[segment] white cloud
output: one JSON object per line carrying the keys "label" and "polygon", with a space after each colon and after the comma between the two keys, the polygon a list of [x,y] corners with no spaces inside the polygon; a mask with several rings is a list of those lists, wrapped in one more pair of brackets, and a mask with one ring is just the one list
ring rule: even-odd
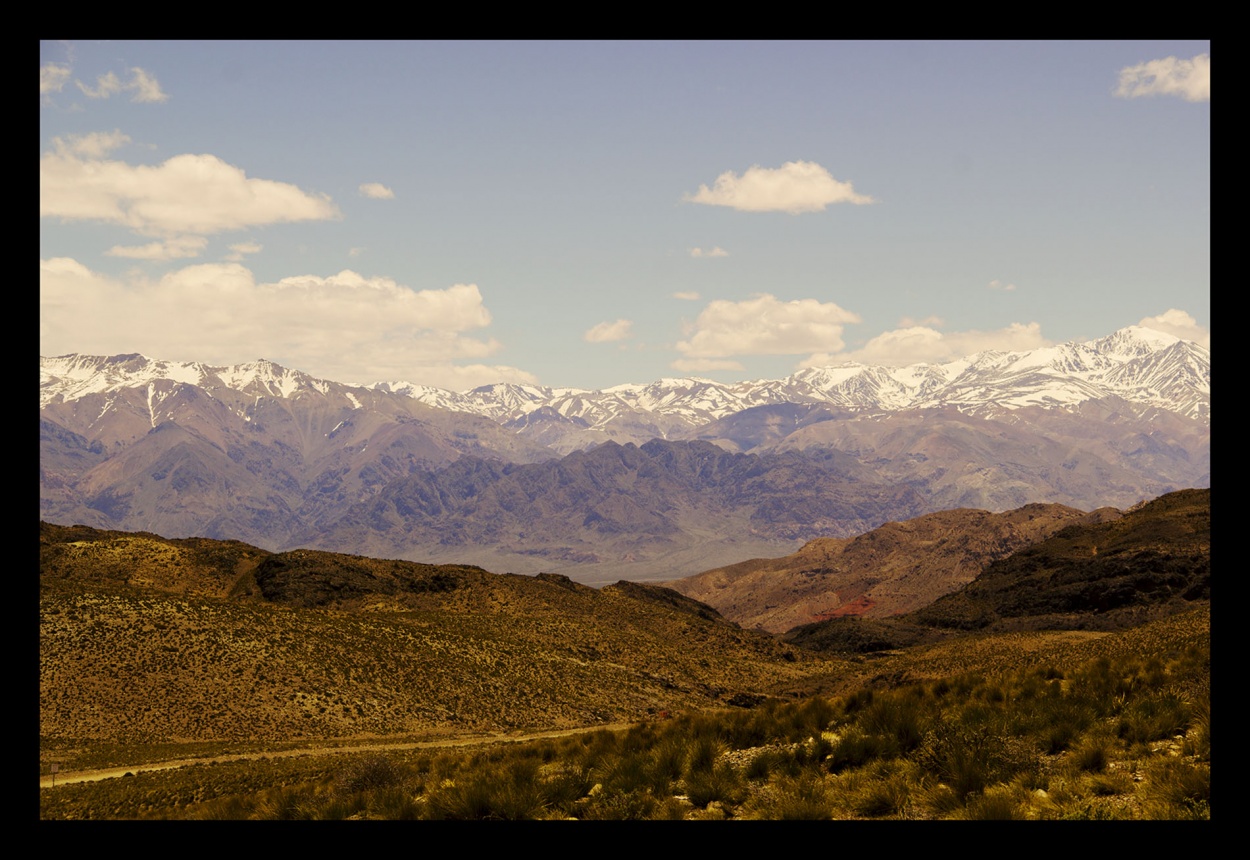
{"label": "white cloud", "polygon": [[781,211],[793,214],[822,211],[830,204],[847,202],[857,204],[875,203],[872,197],[856,193],[849,182],[841,182],[833,178],[827,169],[814,162],[793,161],[774,169],[752,166],[739,177],[731,171],[723,172],[715,181],[713,189],[701,184],[697,192],[684,198],[690,202],[730,207],[740,211],[764,212]]}
{"label": "white cloud", "polygon": [[625,319],[619,319],[612,322],[602,322],[592,327],[584,333],[583,338],[586,342],[594,343],[620,341],[630,336],[632,321]]}
{"label": "white cloud", "polygon": [[237,262],[242,260],[246,255],[260,252],[264,247],[256,242],[250,241],[248,242],[236,243],[229,246],[231,252],[226,258],[227,260]]}
{"label": "white cloud", "polygon": [[677,349],[688,359],[724,358],[743,355],[793,355],[827,350],[838,351],[843,347],[842,332],[844,324],[860,322],[860,317],[831,302],[824,303],[811,299],[783,302],[768,294],[761,294],[740,302],[717,300],[708,304],[691,327],[688,340],[677,343]]}
{"label": "white cloud", "polygon": [[689,252],[691,257],[697,258],[708,257],[725,257],[730,254],[718,245],[709,250],[705,250],[697,247],[691,248]]}
{"label": "white cloud", "polygon": [[131,141],[131,137],[115,129],[111,132],[93,132],[82,135],[68,135],[63,138],[54,138],[54,145],[59,153],[94,159],[102,158],[112,151]]}
{"label": "white cloud", "polygon": [[986,350],[1009,351],[1024,351],[1050,345],[1050,341],[1042,337],[1039,323],[1033,322],[1026,324],[1014,323],[1002,329],[986,332],[973,330],[962,332],[945,333],[926,326],[912,326],[885,332],[869,340],[865,346],[857,350],[833,353],[815,353],[800,363],[799,368],[824,366],[849,362],[858,362],[871,365],[904,366],[923,362],[933,364],[949,361]]}
{"label": "white cloud", "polygon": [[45,95],[49,93],[62,91],[71,74],[70,66],[49,62],[42,66],[40,70],[40,94]]}
{"label": "white cloud", "polygon": [[135,165],[100,158],[107,150],[129,139],[117,132],[54,139],[54,149],[40,157],[40,215],[70,220],[93,220],[124,225],[139,235],[163,237],[213,233],[281,222],[338,218],[340,213],[328,196],[308,193],[289,183],[247,177],[243,170],[211,155],[179,154],[156,166]]}
{"label": "white cloud", "polygon": [[146,71],[137,67],[131,67],[131,80],[123,84],[120,78],[113,71],[97,76],[95,89],[79,80],[75,82],[84,95],[94,99],[108,98],[117,92],[127,91],[134,92],[131,101],[145,103],[160,103],[168,100],[168,95],[162,91],[158,81]]}
{"label": "white cloud", "polygon": [[367,250],[366,248],[357,246],[358,247],[351,247],[348,252],[349,257],[357,257],[363,254]]}
{"label": "white cloud", "polygon": [[701,295],[696,291],[679,291],[672,294],[672,298],[687,301],[698,301]]}
{"label": "white cloud", "polygon": [[1140,326],[1171,334],[1182,339],[1194,342],[1210,349],[1210,335],[1208,331],[1197,324],[1196,320],[1189,313],[1176,309],[1170,309],[1161,314],[1143,319],[1139,322]]}
{"label": "white cloud", "polygon": [[93,90],[81,81],[75,81],[78,88],[87,96],[94,99],[110,97],[113,93],[121,91],[121,82],[115,73],[109,72],[97,77],[97,87]]}
{"label": "white cloud", "polygon": [[1006,291],[1015,291],[1017,286],[1013,283],[1004,283],[998,279],[994,279],[987,285],[990,289]]}
{"label": "white cloud", "polygon": [[391,189],[380,183],[364,183],[359,186],[359,192],[361,196],[376,199],[392,199],[396,196]]}
{"label": "white cloud", "polygon": [[161,358],[231,364],[263,357],[330,379],[366,381],[407,379],[447,387],[469,379],[465,386],[503,379],[534,381],[530,375],[513,368],[487,366],[480,361],[498,351],[500,343],[474,333],[492,320],[476,285],[460,284],[437,290],[412,290],[384,277],[367,277],[349,270],[327,277],[309,275],[285,278],[273,283],[257,283],[251,271],[238,263],[206,263],[185,267],[154,280],[137,273],[120,280],[104,276],[67,257],[40,261],[40,354],[141,352]]}
{"label": "white cloud", "polygon": [[114,246],[104,253],[109,256],[151,260],[164,260],[197,257],[207,245],[207,239],[200,237],[189,237],[183,236],[150,243],[140,246]]}
{"label": "white cloud", "polygon": [[126,89],[132,90],[136,93],[131,100],[135,102],[156,103],[167,101],[169,97],[162,90],[156,79],[141,68],[133,67],[131,71],[133,76],[131,82],[126,85]]}
{"label": "white cloud", "polygon": [[1208,102],[1210,98],[1210,56],[1204,53],[1187,60],[1172,56],[1122,68],[1119,73],[1119,82],[1114,94],[1119,97],[1130,98],[1158,95],[1175,95],[1192,102]]}

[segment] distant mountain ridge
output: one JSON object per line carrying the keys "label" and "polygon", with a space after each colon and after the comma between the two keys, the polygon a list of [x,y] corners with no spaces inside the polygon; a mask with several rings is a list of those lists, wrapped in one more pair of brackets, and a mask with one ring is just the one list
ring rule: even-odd
{"label": "distant mountain ridge", "polygon": [[[1210,486],[1209,352],[1201,346],[1132,326],[1100,340],[1016,353],[986,352],[947,364],[889,368],[848,365],[803,370],[786,379],[723,384],[701,379],[669,379],[592,391],[499,383],[459,394],[402,383],[350,384],[325,380],[263,360],[228,367],[127,355],[41,357],[40,517],[51,522],[244,540],[275,551],[298,544],[409,559],[475,563],[496,570],[584,572],[596,580],[679,577],[744,558],[787,553],[813,537],[849,537],[888,522],[955,507],[1001,511],[1040,501],[1086,509],[1128,506],[1174,489]],[[714,462],[716,474],[737,476],[714,490],[682,470]]]}
{"label": "distant mountain ridge", "polygon": [[226,367],[151,359],[137,354],[111,357],[72,355],[41,359],[41,407],[96,393],[126,389],[163,380],[193,384],[210,391],[229,389],[243,394],[291,398],[310,391],[326,394],[338,389],[354,400],[359,388],[403,395],[429,406],[480,415],[505,424],[545,409],[588,430],[604,430],[646,414],[657,430],[654,438],[667,438],[676,429],[702,425],[754,407],[784,403],[819,404],[847,412],[886,412],[953,407],[966,414],[995,414],[1024,407],[1061,408],[1110,397],[1210,422],[1210,354],[1204,347],[1152,329],[1132,325],[1098,340],[1013,352],[987,351],[947,363],[889,367],[851,363],[802,370],[785,379],[724,383],[698,378],[666,378],[647,384],[624,384],[596,391],[507,383],[483,386],[461,393],[399,381],[358,385],[331,382],[263,360]]}
{"label": "distant mountain ridge", "polygon": [[518,425],[521,417],[547,409],[549,421],[568,420],[571,438],[584,439],[588,430],[612,436],[620,424],[640,423],[657,438],[676,438],[674,428],[694,428],[754,407],[786,403],[816,404],[851,413],[884,413],[953,407],[969,415],[996,415],[1023,407],[1070,408],[1091,400],[1118,398],[1141,407],[1151,407],[1210,422],[1210,354],[1204,347],[1152,329],[1132,325],[1099,340],[1014,352],[987,351],[947,363],[889,367],[853,363],[805,369],[783,379],[727,383],[698,378],[666,378],[647,384],[620,385],[597,391],[499,383],[459,394],[404,382],[376,383],[369,387],[405,394],[430,405],[478,414],[518,426],[521,433],[533,432],[533,422]]}

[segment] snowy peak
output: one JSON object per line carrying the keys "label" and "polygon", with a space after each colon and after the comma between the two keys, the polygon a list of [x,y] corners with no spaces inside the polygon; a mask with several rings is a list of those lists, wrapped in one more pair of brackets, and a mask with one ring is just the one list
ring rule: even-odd
{"label": "snowy peak", "polygon": [[253,396],[291,398],[303,392],[329,393],[332,387],[346,388],[341,384],[315,378],[299,371],[290,370],[266,359],[227,367],[206,365],[198,362],[177,362],[158,360],[137,354],[110,356],[75,355],[40,357],[41,407],[56,402],[67,402],[94,394],[155,385],[161,383],[178,383],[198,386],[209,392],[220,389],[227,389]]}
{"label": "snowy peak", "polygon": [[290,398],[304,392],[315,392],[323,395],[328,393],[332,385],[337,386],[342,384],[319,379],[299,371],[291,370],[265,359],[223,368],[215,368],[216,374],[223,386],[250,395]]}
{"label": "snowy peak", "polygon": [[75,355],[41,358],[41,406],[106,391],[144,387],[161,380],[230,389],[256,397],[292,398],[367,390],[406,396],[431,407],[480,415],[509,426],[550,429],[551,421],[610,435],[615,427],[662,438],[759,406],[783,403],[827,405],[843,411],[874,413],[951,406],[969,414],[991,414],[1027,407],[1072,409],[1087,401],[1111,397],[1209,421],[1210,355],[1204,347],[1152,329],[1132,325],[1100,339],[1013,352],[987,351],[943,364],[884,367],[854,364],[809,368],[783,379],[725,383],[697,377],[664,378],[647,384],[623,384],[597,391],[507,383],[491,384],[460,393],[406,382],[380,382],[367,386],[350,386],[317,378],[264,359],[229,367],[162,361],[135,354],[106,357]]}
{"label": "snowy peak", "polygon": [[212,375],[212,369],[195,362],[172,362],[156,360],[139,354],[108,356],[91,356],[73,354],[40,359],[41,407],[60,400],[71,401],[92,394],[127,388],[140,388],[161,380],[199,385]]}
{"label": "snowy peak", "polygon": [[1179,338],[1160,331],[1139,326],[1130,326],[1087,344],[1100,353],[1124,361],[1149,355],[1166,349],[1177,343],[1186,343]]}

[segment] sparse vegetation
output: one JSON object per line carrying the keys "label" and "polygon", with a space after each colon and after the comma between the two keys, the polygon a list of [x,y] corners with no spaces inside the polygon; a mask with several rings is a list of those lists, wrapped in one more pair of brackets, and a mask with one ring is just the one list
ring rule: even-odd
{"label": "sparse vegetation", "polygon": [[[770,700],[755,709],[689,713],[623,730],[437,752],[414,751],[203,766],[45,791],[41,796],[43,817],[328,819],[333,818],[496,819],[843,818],[1086,819],[1210,817],[1209,643],[1174,621],[1117,642],[1119,647],[1071,666],[982,671],[796,702]],[[1056,749],[1054,723],[1063,723],[1068,742]],[[1136,651],[1145,636],[1156,646],[1148,658]],[[1119,730],[1125,718],[1137,729]]]}
{"label": "sparse vegetation", "polygon": [[[497,576],[472,568],[440,568],[317,553],[291,554],[257,577],[251,547],[109,534],[41,528],[40,659],[41,764],[56,762],[66,771],[125,765],[127,776],[40,790],[41,817],[51,819],[745,819],[1210,819],[1210,575],[1198,596],[1163,595],[1167,611],[1122,614],[1100,629],[1016,627],[981,631],[880,654],[812,654],[765,635],[740,630],[697,604],[648,585],[591,590],[554,577]],[[196,571],[190,580],[152,574],[144,565],[169,566]],[[1073,530],[1058,540],[1079,556],[1086,536]],[[182,761],[168,770],[146,771],[139,764]],[[522,742],[517,738],[554,729],[567,732]],[[1116,525],[1127,548],[1135,524]],[[287,579],[279,590],[267,576],[275,571]]]}

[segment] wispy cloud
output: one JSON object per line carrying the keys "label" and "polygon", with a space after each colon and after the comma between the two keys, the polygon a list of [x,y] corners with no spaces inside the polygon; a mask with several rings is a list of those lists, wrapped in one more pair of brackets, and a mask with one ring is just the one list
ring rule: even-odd
{"label": "wispy cloud", "polygon": [[495,339],[474,334],[492,321],[476,284],[458,284],[439,290],[413,290],[385,277],[367,277],[348,269],[328,277],[308,275],[285,278],[273,283],[258,283],[249,269],[237,263],[207,263],[180,268],[154,280],[136,274],[120,280],[94,272],[70,257],[40,261],[40,348],[44,355],[83,351],[104,354],[138,350],[156,356],[231,364],[264,356],[331,379],[365,381],[406,379],[446,387],[465,387],[497,380],[534,381],[532,375],[513,368],[493,368],[479,362],[501,348]]}
{"label": "wispy cloud", "polygon": [[708,304],[690,328],[687,339],[676,344],[683,360],[706,359],[726,359],[734,356],[757,355],[796,355],[821,351],[837,351],[843,348],[842,332],[845,324],[861,322],[859,316],[833,303],[810,299],[782,301],[769,294],[761,294],[740,302],[717,300]]}
{"label": "wispy cloud", "polygon": [[1210,56],[1204,53],[1187,60],[1171,56],[1123,68],[1119,73],[1119,82],[1114,94],[1119,97],[1130,98],[1159,95],[1174,95],[1192,102],[1206,102],[1210,100]]}
{"label": "wispy cloud", "polygon": [[359,191],[360,195],[368,198],[379,199],[394,199],[395,195],[392,189],[380,183],[364,183],[359,186]]}
{"label": "wispy cloud", "polygon": [[1196,319],[1186,312],[1176,309],[1170,309],[1161,314],[1143,319],[1139,322],[1140,326],[1171,334],[1177,337],[1200,344],[1205,347],[1210,349],[1210,335],[1208,331],[1197,324]]}
{"label": "wispy cloud", "polygon": [[250,241],[248,242],[236,243],[229,246],[231,253],[225,257],[228,261],[239,262],[247,255],[258,253],[264,248],[260,243]]}
{"label": "wispy cloud", "polygon": [[629,337],[631,333],[632,321],[625,319],[620,319],[610,322],[602,322],[588,329],[583,336],[584,340],[591,343],[611,342],[623,340]]}
{"label": "wispy cloud", "polygon": [[109,72],[97,77],[97,86],[93,89],[79,80],[75,82],[80,91],[89,98],[97,99],[106,98],[121,90],[120,78],[113,72]]}
{"label": "wispy cloud", "polygon": [[1017,286],[1013,283],[1004,283],[998,279],[994,279],[989,282],[988,286],[990,289],[1006,291],[1015,291]]}
{"label": "wispy cloud", "polygon": [[708,250],[697,247],[691,248],[689,252],[691,257],[697,258],[710,257],[725,257],[729,256],[728,252],[719,246],[715,246]]}
{"label": "wispy cloud", "polygon": [[40,94],[44,95],[55,92],[61,92],[72,74],[71,68],[67,65],[49,62],[40,67]]}
{"label": "wispy cloud", "polygon": [[159,103],[168,100],[169,96],[163,92],[157,80],[141,68],[135,67],[131,69],[132,78],[125,88],[134,92],[132,101],[141,102]]}
{"label": "wispy cloud", "polygon": [[93,88],[79,80],[74,81],[83,94],[92,99],[106,99],[117,93],[125,91],[133,93],[131,101],[143,103],[160,103],[168,100],[169,96],[164,93],[155,77],[139,67],[133,67],[129,70],[131,75],[130,79],[123,83],[116,73],[111,71],[96,77],[96,86]]}
{"label": "wispy cloud", "polygon": [[680,291],[672,293],[672,298],[687,301],[696,301],[700,299],[700,294],[696,291]]}
{"label": "wispy cloud", "polygon": [[207,239],[200,237],[191,237],[183,236],[136,246],[114,246],[104,253],[109,256],[137,259],[154,260],[165,260],[197,257],[207,245]]}
{"label": "wispy cloud", "polygon": [[338,218],[341,214],[327,195],[308,193],[289,183],[247,177],[243,170],[211,155],[177,155],[154,167],[102,159],[105,153],[129,139],[114,132],[54,139],[54,150],[45,153],[40,160],[40,215],[70,221],[81,220],[120,224],[140,235],[169,238],[174,236],[203,235],[275,223]]}
{"label": "wispy cloud", "polygon": [[842,182],[834,179],[827,169],[814,162],[794,161],[785,163],[779,168],[764,168],[757,165],[750,167],[740,176],[728,170],[717,177],[713,186],[701,185],[696,193],[684,196],[689,202],[728,207],[741,211],[760,212],[778,211],[793,214],[822,211],[830,204],[841,203],[866,204],[874,202],[873,198],[855,192],[850,182]]}
{"label": "wispy cloud", "polygon": [[90,159],[100,159],[107,155],[114,150],[130,142],[130,137],[116,129],[111,132],[93,132],[81,135],[69,135],[63,138],[55,138],[54,143],[58,152],[84,157]]}
{"label": "wispy cloud", "polygon": [[911,326],[885,332],[871,339],[860,349],[842,352],[818,352],[799,363],[799,368],[814,367],[851,362],[874,365],[903,366],[919,363],[942,363],[986,350],[1019,351],[1050,345],[1049,341],[1042,336],[1039,323],[1031,322],[1027,324],[1014,323],[1002,329],[991,331],[942,332],[929,326]]}

